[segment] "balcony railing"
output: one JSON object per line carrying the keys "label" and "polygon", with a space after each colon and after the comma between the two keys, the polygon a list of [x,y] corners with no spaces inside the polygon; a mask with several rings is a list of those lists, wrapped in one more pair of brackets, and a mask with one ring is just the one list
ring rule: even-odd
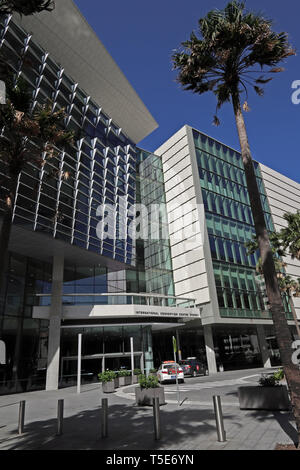
{"label": "balcony railing", "polygon": [[[62,294],[62,304],[67,305],[140,305],[164,307],[193,308],[195,307],[195,300],[193,299],[172,296],[168,296],[160,294],[153,294],[121,293],[106,293],[100,294],[78,293]],[[37,306],[51,306],[51,294],[36,294],[36,298],[38,299]]]}

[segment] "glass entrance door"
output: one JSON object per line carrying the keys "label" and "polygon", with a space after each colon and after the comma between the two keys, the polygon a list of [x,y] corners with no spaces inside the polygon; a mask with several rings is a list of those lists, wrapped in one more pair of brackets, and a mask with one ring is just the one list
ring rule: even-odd
{"label": "glass entrance door", "polygon": [[[81,382],[82,384],[94,382],[98,382],[98,374],[105,370],[117,371],[123,369],[131,370],[131,357],[129,352],[124,355],[106,354],[91,356],[82,356],[81,369]],[[61,365],[60,386],[63,387],[76,385],[77,381],[77,363],[78,359],[75,355],[71,357],[61,357]],[[143,352],[134,352],[134,368],[143,369]]]}
{"label": "glass entrance door", "polygon": [[146,325],[132,324],[130,325],[108,325],[66,326],[62,327],[61,340],[61,351],[60,386],[75,385],[77,380],[77,371],[78,335],[82,333],[82,383],[89,381],[97,382],[99,373],[107,369],[116,371],[122,369],[131,370],[131,337],[133,340],[134,362],[134,368],[143,369],[145,366],[148,371],[153,367],[152,356],[152,342],[151,325]]}

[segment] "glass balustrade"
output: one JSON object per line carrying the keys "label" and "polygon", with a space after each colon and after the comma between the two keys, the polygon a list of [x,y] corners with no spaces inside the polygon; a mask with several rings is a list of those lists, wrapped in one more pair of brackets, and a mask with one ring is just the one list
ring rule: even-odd
{"label": "glass balustrade", "polygon": [[[144,305],[162,307],[169,307],[190,308],[195,307],[195,303],[194,299],[180,298],[172,296],[168,296],[148,294],[127,294],[129,293],[115,294],[106,293],[104,294],[77,294],[71,293],[62,295],[62,304],[67,305]],[[51,294],[36,294],[36,306],[51,306]]]}

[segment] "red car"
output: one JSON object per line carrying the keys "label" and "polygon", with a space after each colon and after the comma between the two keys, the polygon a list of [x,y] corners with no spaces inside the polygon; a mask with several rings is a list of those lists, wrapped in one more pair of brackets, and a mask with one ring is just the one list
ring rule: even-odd
{"label": "red car", "polygon": [[179,364],[183,370],[184,376],[189,375],[195,377],[199,375],[208,375],[208,373],[206,365],[195,358],[186,358],[188,359],[179,361]]}

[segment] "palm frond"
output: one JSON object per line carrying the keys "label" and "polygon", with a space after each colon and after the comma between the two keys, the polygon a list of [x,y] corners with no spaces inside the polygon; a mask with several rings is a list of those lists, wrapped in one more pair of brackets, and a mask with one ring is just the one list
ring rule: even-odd
{"label": "palm frond", "polygon": [[55,2],[52,0],[0,0],[0,15],[3,15],[17,13],[22,16],[26,16],[30,15],[44,11],[49,11],[49,12],[53,10],[55,6]]}
{"label": "palm frond", "polygon": [[[248,87],[252,89],[261,97],[264,93],[264,86],[271,81],[273,77],[265,78],[262,73],[274,74],[285,70],[278,65],[291,55],[295,54],[295,50],[289,44],[287,34],[283,32],[277,33],[272,30],[272,22],[261,15],[245,11],[245,3],[233,0],[222,10],[214,9],[198,21],[199,28],[197,32],[193,31],[188,40],[182,43],[184,49],[173,54],[173,68],[178,71],[177,81],[186,90],[201,94],[208,92],[213,92],[217,99],[217,110],[226,102],[231,101],[231,97],[245,93],[248,102]],[[260,71],[255,69],[260,67]]]}

